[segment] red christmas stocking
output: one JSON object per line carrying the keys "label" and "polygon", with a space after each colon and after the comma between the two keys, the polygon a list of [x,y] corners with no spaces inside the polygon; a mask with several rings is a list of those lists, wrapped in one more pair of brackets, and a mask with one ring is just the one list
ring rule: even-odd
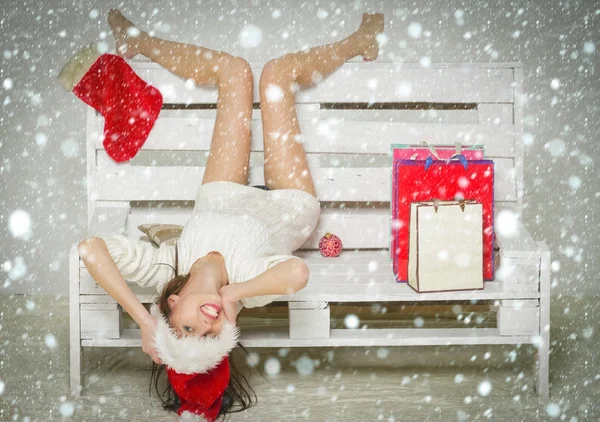
{"label": "red christmas stocking", "polygon": [[127,63],[124,59],[118,56],[109,54],[103,54],[95,61],[76,85],[72,89],[73,93],[104,116],[105,121],[103,145],[109,156],[118,162],[127,161],[134,157],[145,142],[160,112],[162,105],[162,96],[158,90],[141,79]]}

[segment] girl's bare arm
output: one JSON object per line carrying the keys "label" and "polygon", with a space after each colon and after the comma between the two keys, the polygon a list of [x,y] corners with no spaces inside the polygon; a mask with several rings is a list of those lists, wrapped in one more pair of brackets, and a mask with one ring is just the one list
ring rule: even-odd
{"label": "girl's bare arm", "polygon": [[229,284],[222,289],[222,295],[229,300],[237,301],[251,297],[267,295],[285,295],[292,294],[300,290],[306,286],[309,275],[309,269],[303,260],[295,258],[291,258],[274,266],[256,277],[242,283]]}
{"label": "girl's bare arm", "polygon": [[156,322],[133,292],[121,274],[108,250],[106,243],[102,238],[96,237],[92,237],[81,242],[78,247],[78,251],[89,272],[96,282],[113,298],[119,303],[128,314],[132,317],[142,330],[142,334],[143,350],[151,356],[159,364],[159,360],[152,346],[151,338],[154,332],[156,326]]}

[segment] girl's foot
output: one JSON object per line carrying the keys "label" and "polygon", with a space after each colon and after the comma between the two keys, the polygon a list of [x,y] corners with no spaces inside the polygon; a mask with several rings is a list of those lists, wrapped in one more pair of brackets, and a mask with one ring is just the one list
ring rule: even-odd
{"label": "girl's foot", "polygon": [[372,61],[376,59],[379,53],[379,45],[377,39],[377,35],[383,33],[384,27],[384,15],[380,13],[371,14],[363,13],[362,22],[357,32],[359,35],[361,46],[363,61]]}
{"label": "girl's foot", "polygon": [[140,52],[140,46],[147,34],[136,27],[133,23],[123,16],[119,10],[115,9],[111,9],[108,15],[108,23],[112,30],[116,45],[117,54],[126,59],[131,59]]}

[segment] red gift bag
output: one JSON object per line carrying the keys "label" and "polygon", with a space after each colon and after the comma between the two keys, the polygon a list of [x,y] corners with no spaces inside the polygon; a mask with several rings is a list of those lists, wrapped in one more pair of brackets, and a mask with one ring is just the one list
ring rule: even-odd
{"label": "red gift bag", "polygon": [[483,212],[483,274],[484,280],[493,280],[493,220],[494,176],[493,161],[489,160],[466,161],[465,157],[460,157],[460,161],[398,160],[394,162],[392,192],[396,204],[395,213],[392,217],[392,233],[393,263],[397,281],[405,283],[408,279],[409,240],[410,202],[440,200],[455,200],[462,199],[475,201],[482,204]]}
{"label": "red gift bag", "polygon": [[[450,160],[458,155],[462,155],[468,160],[482,160],[484,156],[483,146],[479,145],[468,145],[464,146],[460,144],[454,146],[446,145],[431,145],[424,143],[419,145],[391,144],[392,156],[392,164],[400,159],[425,160],[430,157],[439,160]],[[392,197],[391,204],[391,209],[392,215],[396,215],[396,205],[394,196]],[[390,235],[390,245],[393,245],[393,232]],[[390,255],[393,260],[393,248],[390,246]],[[394,183],[393,176],[392,183]]]}

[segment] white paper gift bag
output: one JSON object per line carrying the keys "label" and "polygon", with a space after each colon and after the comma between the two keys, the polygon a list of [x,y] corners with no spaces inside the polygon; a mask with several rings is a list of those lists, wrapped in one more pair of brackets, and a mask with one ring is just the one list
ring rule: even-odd
{"label": "white paper gift bag", "polygon": [[411,203],[408,284],[418,292],[426,292],[477,289],[483,289],[483,236],[482,205],[473,201],[432,201]]}

